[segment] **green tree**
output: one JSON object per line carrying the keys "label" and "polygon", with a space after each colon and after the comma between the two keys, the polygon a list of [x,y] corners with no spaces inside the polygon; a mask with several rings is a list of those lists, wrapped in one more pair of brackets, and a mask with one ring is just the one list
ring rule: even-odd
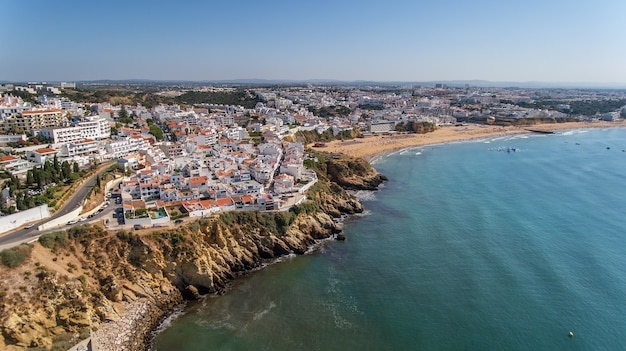
{"label": "green tree", "polygon": [[69,162],[65,161],[64,160],[61,166],[61,173],[63,180],[67,180],[70,176],[71,172],[71,168]]}
{"label": "green tree", "polygon": [[21,185],[18,177],[16,176],[13,177],[13,182],[15,186],[16,189],[20,189]]}
{"label": "green tree", "polygon": [[77,162],[74,162],[73,165],[73,172],[75,173],[79,173],[79,167]]}
{"label": "green tree", "polygon": [[99,173],[96,177],[96,185],[95,183],[96,189],[99,189],[101,185],[101,181]]}
{"label": "green tree", "polygon": [[151,123],[149,133],[155,136],[155,138],[159,141],[163,140],[163,133],[161,129],[156,125]]}
{"label": "green tree", "polygon": [[122,105],[120,111],[118,112],[118,116],[120,120],[128,118],[129,115],[128,114],[127,110],[126,110],[124,105]]}
{"label": "green tree", "polygon": [[53,166],[57,173],[58,172],[60,171],[60,164],[58,160],[57,154],[55,154],[53,160]]}
{"label": "green tree", "polygon": [[33,185],[34,181],[33,169],[27,171],[26,180],[26,185],[29,187]]}

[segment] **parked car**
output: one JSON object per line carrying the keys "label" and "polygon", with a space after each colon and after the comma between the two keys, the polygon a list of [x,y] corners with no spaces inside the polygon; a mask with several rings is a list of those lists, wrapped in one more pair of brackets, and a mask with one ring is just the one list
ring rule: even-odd
{"label": "parked car", "polygon": [[34,227],[35,224],[34,223],[30,223],[32,224],[27,224],[29,225],[25,226],[25,229],[29,229]]}
{"label": "parked car", "polygon": [[173,222],[176,224],[184,223],[183,222],[183,220],[181,219],[177,219]]}
{"label": "parked car", "polygon": [[67,225],[72,225],[77,223],[77,220],[72,220],[68,222],[67,221]]}
{"label": "parked car", "polygon": [[80,217],[79,220],[81,222],[86,221],[87,218],[83,217]]}

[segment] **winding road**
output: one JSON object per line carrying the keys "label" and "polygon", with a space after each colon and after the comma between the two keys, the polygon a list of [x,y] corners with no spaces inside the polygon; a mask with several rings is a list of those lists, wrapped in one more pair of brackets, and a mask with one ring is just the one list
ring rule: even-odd
{"label": "winding road", "polygon": [[66,214],[80,206],[86,197],[91,188],[95,187],[96,179],[96,175],[101,175],[109,169],[112,163],[108,163],[105,165],[100,166],[99,171],[88,178],[79,186],[74,189],[74,193],[56,213],[47,219],[36,222],[34,227],[28,229],[24,228],[0,234],[0,250],[5,249],[27,242],[37,239],[41,235],[46,232],[59,230],[58,228],[44,231],[43,232],[36,229],[39,225],[55,219]]}

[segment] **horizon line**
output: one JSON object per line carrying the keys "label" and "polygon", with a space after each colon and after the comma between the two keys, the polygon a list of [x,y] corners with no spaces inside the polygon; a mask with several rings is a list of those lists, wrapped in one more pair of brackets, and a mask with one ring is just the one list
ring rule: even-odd
{"label": "horizon line", "polygon": [[[498,81],[480,79],[470,79],[424,80],[379,80],[359,79],[353,80],[331,79],[321,79],[317,78],[307,79],[236,78],[228,79],[163,79],[141,78],[130,78],[118,79],[104,78],[102,79],[48,80],[0,80],[0,84],[28,84],[29,82],[46,83],[52,83],[71,82],[78,83],[101,82],[138,82],[171,83],[183,82],[184,83],[232,83],[241,84],[248,83],[257,84],[261,83],[269,84],[290,83],[294,84],[301,83],[315,84],[320,83],[343,84],[449,84],[457,85],[474,84],[479,84],[483,87],[530,87],[540,88],[549,86],[551,88],[589,88],[610,87],[613,89],[626,89],[626,83],[618,82],[564,81],[535,81],[537,80],[523,81],[506,80]],[[492,86],[486,85],[489,84],[495,84]]]}

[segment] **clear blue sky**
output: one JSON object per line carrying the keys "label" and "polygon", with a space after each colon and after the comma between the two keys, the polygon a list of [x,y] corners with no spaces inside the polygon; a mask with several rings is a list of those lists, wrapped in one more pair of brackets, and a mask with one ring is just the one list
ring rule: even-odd
{"label": "clear blue sky", "polygon": [[240,1],[171,1],[1,0],[0,5],[0,80],[21,81],[31,80],[154,79],[182,80],[263,79],[317,79],[403,81],[464,80],[626,83],[626,0],[475,0],[378,0],[344,1],[340,0]]}

